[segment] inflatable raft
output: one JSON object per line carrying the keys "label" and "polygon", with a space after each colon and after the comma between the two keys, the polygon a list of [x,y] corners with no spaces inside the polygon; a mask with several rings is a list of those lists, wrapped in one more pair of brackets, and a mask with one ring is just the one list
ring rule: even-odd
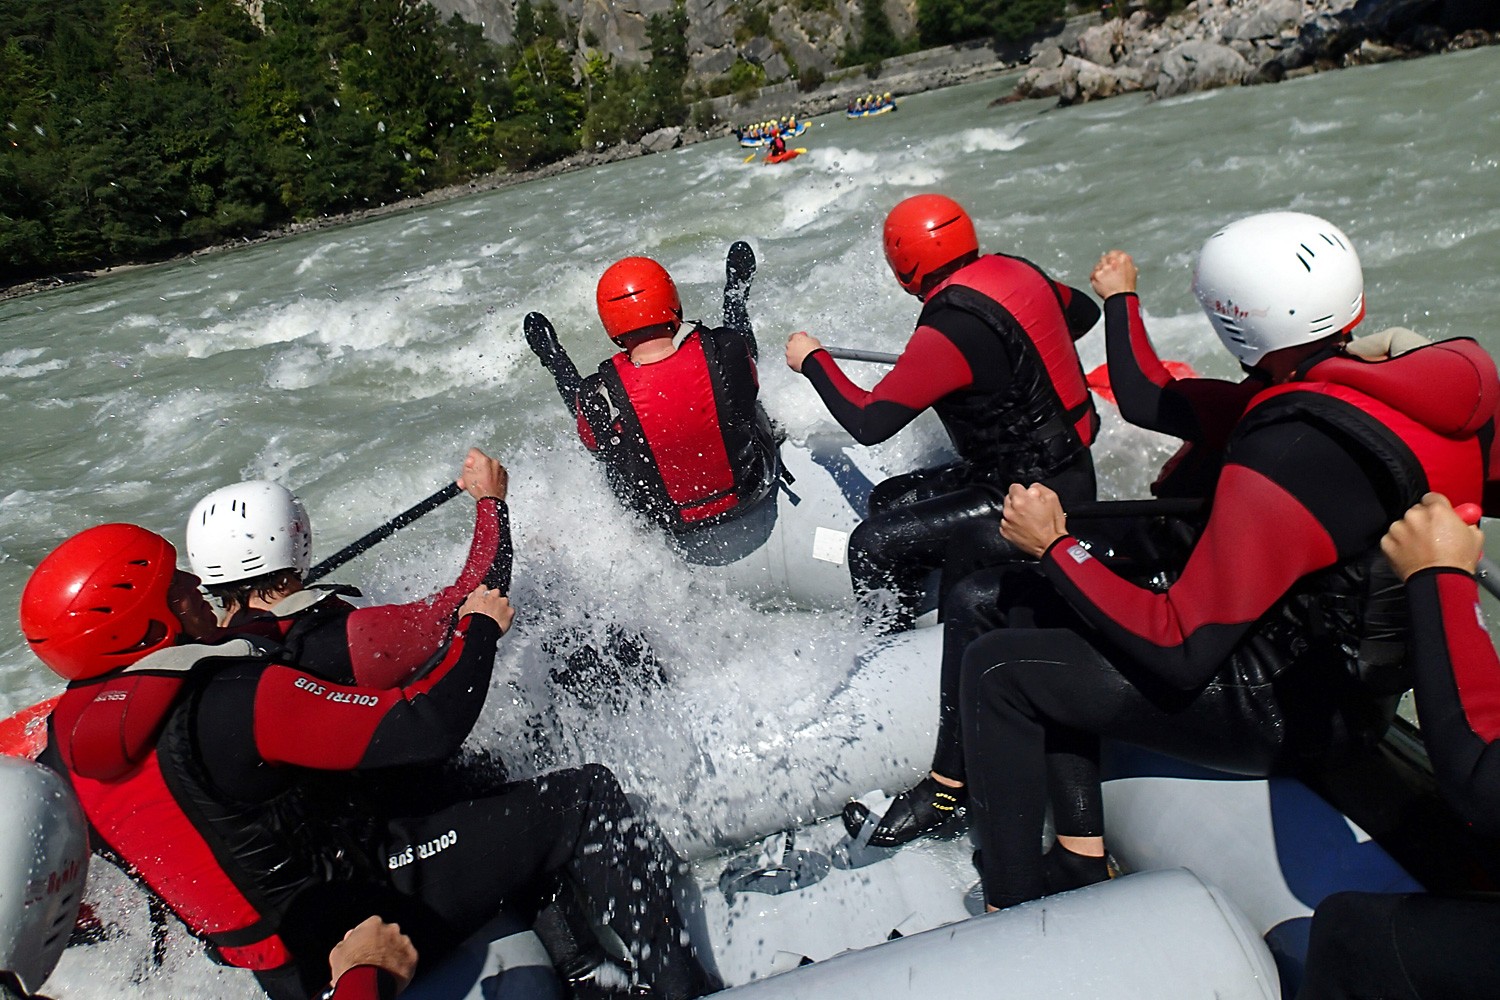
{"label": "inflatable raft", "polygon": [[880,115],[897,110],[897,106],[895,102],[890,102],[879,106],[873,109],[861,110],[846,110],[846,117],[853,119],[871,117]]}
{"label": "inflatable raft", "polygon": [[816,433],[803,442],[784,442],[779,450],[785,476],[769,496],[743,517],[684,536],[672,536],[669,541],[698,574],[758,603],[816,608],[843,607],[853,598],[846,557],[849,535],[863,517],[871,488],[886,475],[863,448],[851,444],[846,436]]}
{"label": "inflatable raft", "polygon": [[[754,148],[766,146],[770,141],[770,134],[753,137],[739,136],[739,145],[745,148]],[[784,130],[779,133],[784,137],[794,137],[799,136],[806,132],[810,123],[802,120],[795,128]]]}

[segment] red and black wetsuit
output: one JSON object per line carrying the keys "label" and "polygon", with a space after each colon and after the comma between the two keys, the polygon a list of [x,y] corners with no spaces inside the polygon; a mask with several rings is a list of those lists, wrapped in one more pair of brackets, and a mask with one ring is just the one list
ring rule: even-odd
{"label": "red and black wetsuit", "polygon": [[1336,355],[1309,367],[1300,380],[1266,389],[1251,402],[1230,440],[1207,524],[1176,582],[1163,591],[1129,583],[1068,535],[1044,553],[1039,570],[1058,598],[1048,601],[1034,571],[1014,567],[1030,583],[1002,582],[996,592],[1026,594],[1013,619],[993,604],[987,613],[1002,629],[977,639],[963,655],[960,702],[967,773],[983,845],[987,899],[996,906],[1012,905],[1043,893],[1039,840],[1050,785],[1058,832],[1078,836],[1102,835],[1097,768],[1098,738],[1104,735],[1231,772],[1258,774],[1381,726],[1382,699],[1398,690],[1402,616],[1375,572],[1378,538],[1428,488],[1464,501],[1479,498],[1485,465],[1478,430],[1489,420],[1500,385],[1488,356],[1471,341],[1450,341],[1377,363]]}
{"label": "red and black wetsuit", "polygon": [[888,587],[903,599],[902,619],[911,616],[924,576],[943,564],[950,539],[976,522],[983,535],[995,534],[1004,493],[1013,482],[1045,482],[1069,503],[1094,499],[1096,487],[1090,447],[1099,424],[1073,342],[1096,323],[1100,310],[1085,293],[1054,281],[1029,261],[1004,255],[987,255],[958,270],[928,295],[916,329],[896,364],[870,392],[853,385],[826,352],[813,351],[801,368],[837,421],[862,445],[886,441],[929,406],[940,417],[961,460],[954,464],[895,477],[878,485],[870,497],[869,514],[850,539],[850,570],[857,593]]}
{"label": "red and black wetsuit", "polygon": [[[642,978],[680,997],[701,974],[678,942],[680,926],[667,878],[678,861],[664,841],[644,831],[610,771],[593,764],[491,788],[478,798],[429,770],[458,750],[486,699],[499,629],[489,617],[463,618],[444,658],[426,676],[400,689],[333,684],[321,676],[245,653],[243,639],[228,647],[176,647],[94,681],[71,684],[53,714],[46,761],[70,777],[95,833],[94,846],[115,855],[227,963],[252,970],[276,1000],[314,995],[327,981],[326,955],[348,929],[373,913],[400,923],[426,960],[435,960],[492,918],[503,905],[525,905],[549,873],[565,873],[581,887],[594,917],[609,925],[636,954]],[[348,771],[375,774],[406,765],[424,766],[431,780],[407,785],[352,782]]]}
{"label": "red and black wetsuit", "polygon": [[349,968],[339,979],[327,996],[327,1000],[393,1000],[398,994],[397,981],[391,973],[373,966],[362,965]]}
{"label": "red and black wetsuit", "polygon": [[[1448,997],[1500,998],[1500,901],[1484,896],[1460,897],[1426,894],[1381,894],[1340,893],[1323,900],[1315,910],[1304,982],[1298,1000],[1334,1000],[1349,997],[1377,996],[1394,1000],[1435,1000]],[[1411,654],[1421,729],[1439,787],[1445,798],[1483,835],[1500,835],[1500,659],[1481,619],[1475,578],[1459,569],[1439,568],[1417,572],[1406,583],[1412,621]]]}
{"label": "red and black wetsuit", "polygon": [[486,497],[477,503],[475,529],[467,559],[455,583],[425,598],[407,603],[355,608],[325,590],[308,590],[293,594],[270,611],[240,611],[228,625],[230,632],[259,634],[276,639],[286,648],[281,657],[335,682],[372,687],[398,687],[433,661],[451,636],[458,606],[481,584],[509,593],[514,558],[506,503]]}
{"label": "red and black wetsuit", "polygon": [[1128,423],[1184,440],[1184,446],[1170,459],[1151,489],[1154,494],[1166,497],[1206,497],[1212,493],[1228,441],[1246,406],[1268,383],[1255,375],[1238,382],[1204,378],[1176,379],[1160,361],[1141,321],[1139,299],[1133,292],[1110,296],[1104,306],[1108,369],[1119,412]]}
{"label": "red and black wetsuit", "polygon": [[759,404],[754,335],[729,326],[711,330],[698,326],[667,359],[636,367],[623,351],[602,363],[596,373],[584,379],[572,404],[583,444],[604,462],[610,485],[621,501],[673,532],[686,532],[736,517],[770,493],[778,474],[777,447],[770,424]]}

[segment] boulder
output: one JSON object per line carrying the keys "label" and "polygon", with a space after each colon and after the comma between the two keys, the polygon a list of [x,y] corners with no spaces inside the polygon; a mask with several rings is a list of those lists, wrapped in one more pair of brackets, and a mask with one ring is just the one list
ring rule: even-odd
{"label": "boulder", "polygon": [[1077,44],[1077,54],[1084,59],[1101,66],[1113,66],[1125,52],[1124,38],[1125,26],[1121,21],[1115,20],[1086,29],[1080,37]]}
{"label": "boulder", "polygon": [[1029,66],[1038,70],[1053,69],[1061,66],[1064,60],[1064,54],[1061,48],[1054,45],[1043,46],[1039,45],[1035,50]]}
{"label": "boulder", "polygon": [[1298,22],[1302,14],[1302,5],[1296,0],[1276,0],[1252,10],[1247,14],[1231,19],[1223,30],[1223,40],[1228,41],[1250,41],[1276,36],[1287,26]]}
{"label": "boulder", "polygon": [[642,137],[639,144],[647,152],[653,153],[662,152],[679,147],[682,143],[683,128],[679,126],[674,126],[656,130]]}
{"label": "boulder", "polygon": [[1437,22],[1440,18],[1442,5],[1441,0],[1359,0],[1348,13],[1349,21],[1362,30],[1365,35],[1386,42],[1392,41],[1403,33],[1420,24]]}
{"label": "boulder", "polygon": [[1162,61],[1160,75],[1155,87],[1155,96],[1162,98],[1242,83],[1249,76],[1250,66],[1241,55],[1225,45],[1204,41],[1187,41],[1168,52]]}

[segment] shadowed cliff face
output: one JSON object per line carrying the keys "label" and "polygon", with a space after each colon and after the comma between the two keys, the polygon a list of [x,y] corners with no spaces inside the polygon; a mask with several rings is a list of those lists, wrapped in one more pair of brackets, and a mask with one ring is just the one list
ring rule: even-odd
{"label": "shadowed cliff face", "polygon": [[[693,74],[703,80],[720,76],[741,59],[762,66],[770,83],[813,69],[830,71],[861,17],[861,0],[762,0],[757,4],[733,0],[686,0],[688,54]],[[556,7],[576,29],[577,49],[604,52],[623,65],[650,62],[646,26],[651,15],[670,12],[675,0],[557,0]],[[428,0],[435,9],[481,26],[486,37],[502,45],[511,41],[514,33],[516,0]],[[916,0],[883,0],[887,17],[897,37],[908,37],[915,28]]]}

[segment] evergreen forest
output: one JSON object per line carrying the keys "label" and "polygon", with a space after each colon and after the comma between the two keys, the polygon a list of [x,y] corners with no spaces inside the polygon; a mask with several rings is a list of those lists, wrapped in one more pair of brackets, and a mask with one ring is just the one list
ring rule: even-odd
{"label": "evergreen forest", "polygon": [[[121,263],[156,259],[296,221],[367,208],[499,170],[522,171],[579,151],[636,139],[658,127],[685,123],[689,102],[702,94],[688,87],[687,21],[681,6],[649,19],[650,62],[619,66],[595,50],[577,51],[577,31],[548,0],[520,0],[512,44],[498,47],[460,19],[445,20],[423,0],[265,0],[259,24],[237,0],[0,0],[0,283]],[[864,3],[863,39],[844,53],[846,63],[967,38],[1022,34],[1061,12],[1062,0],[920,0],[917,39],[895,40],[877,2]]]}

